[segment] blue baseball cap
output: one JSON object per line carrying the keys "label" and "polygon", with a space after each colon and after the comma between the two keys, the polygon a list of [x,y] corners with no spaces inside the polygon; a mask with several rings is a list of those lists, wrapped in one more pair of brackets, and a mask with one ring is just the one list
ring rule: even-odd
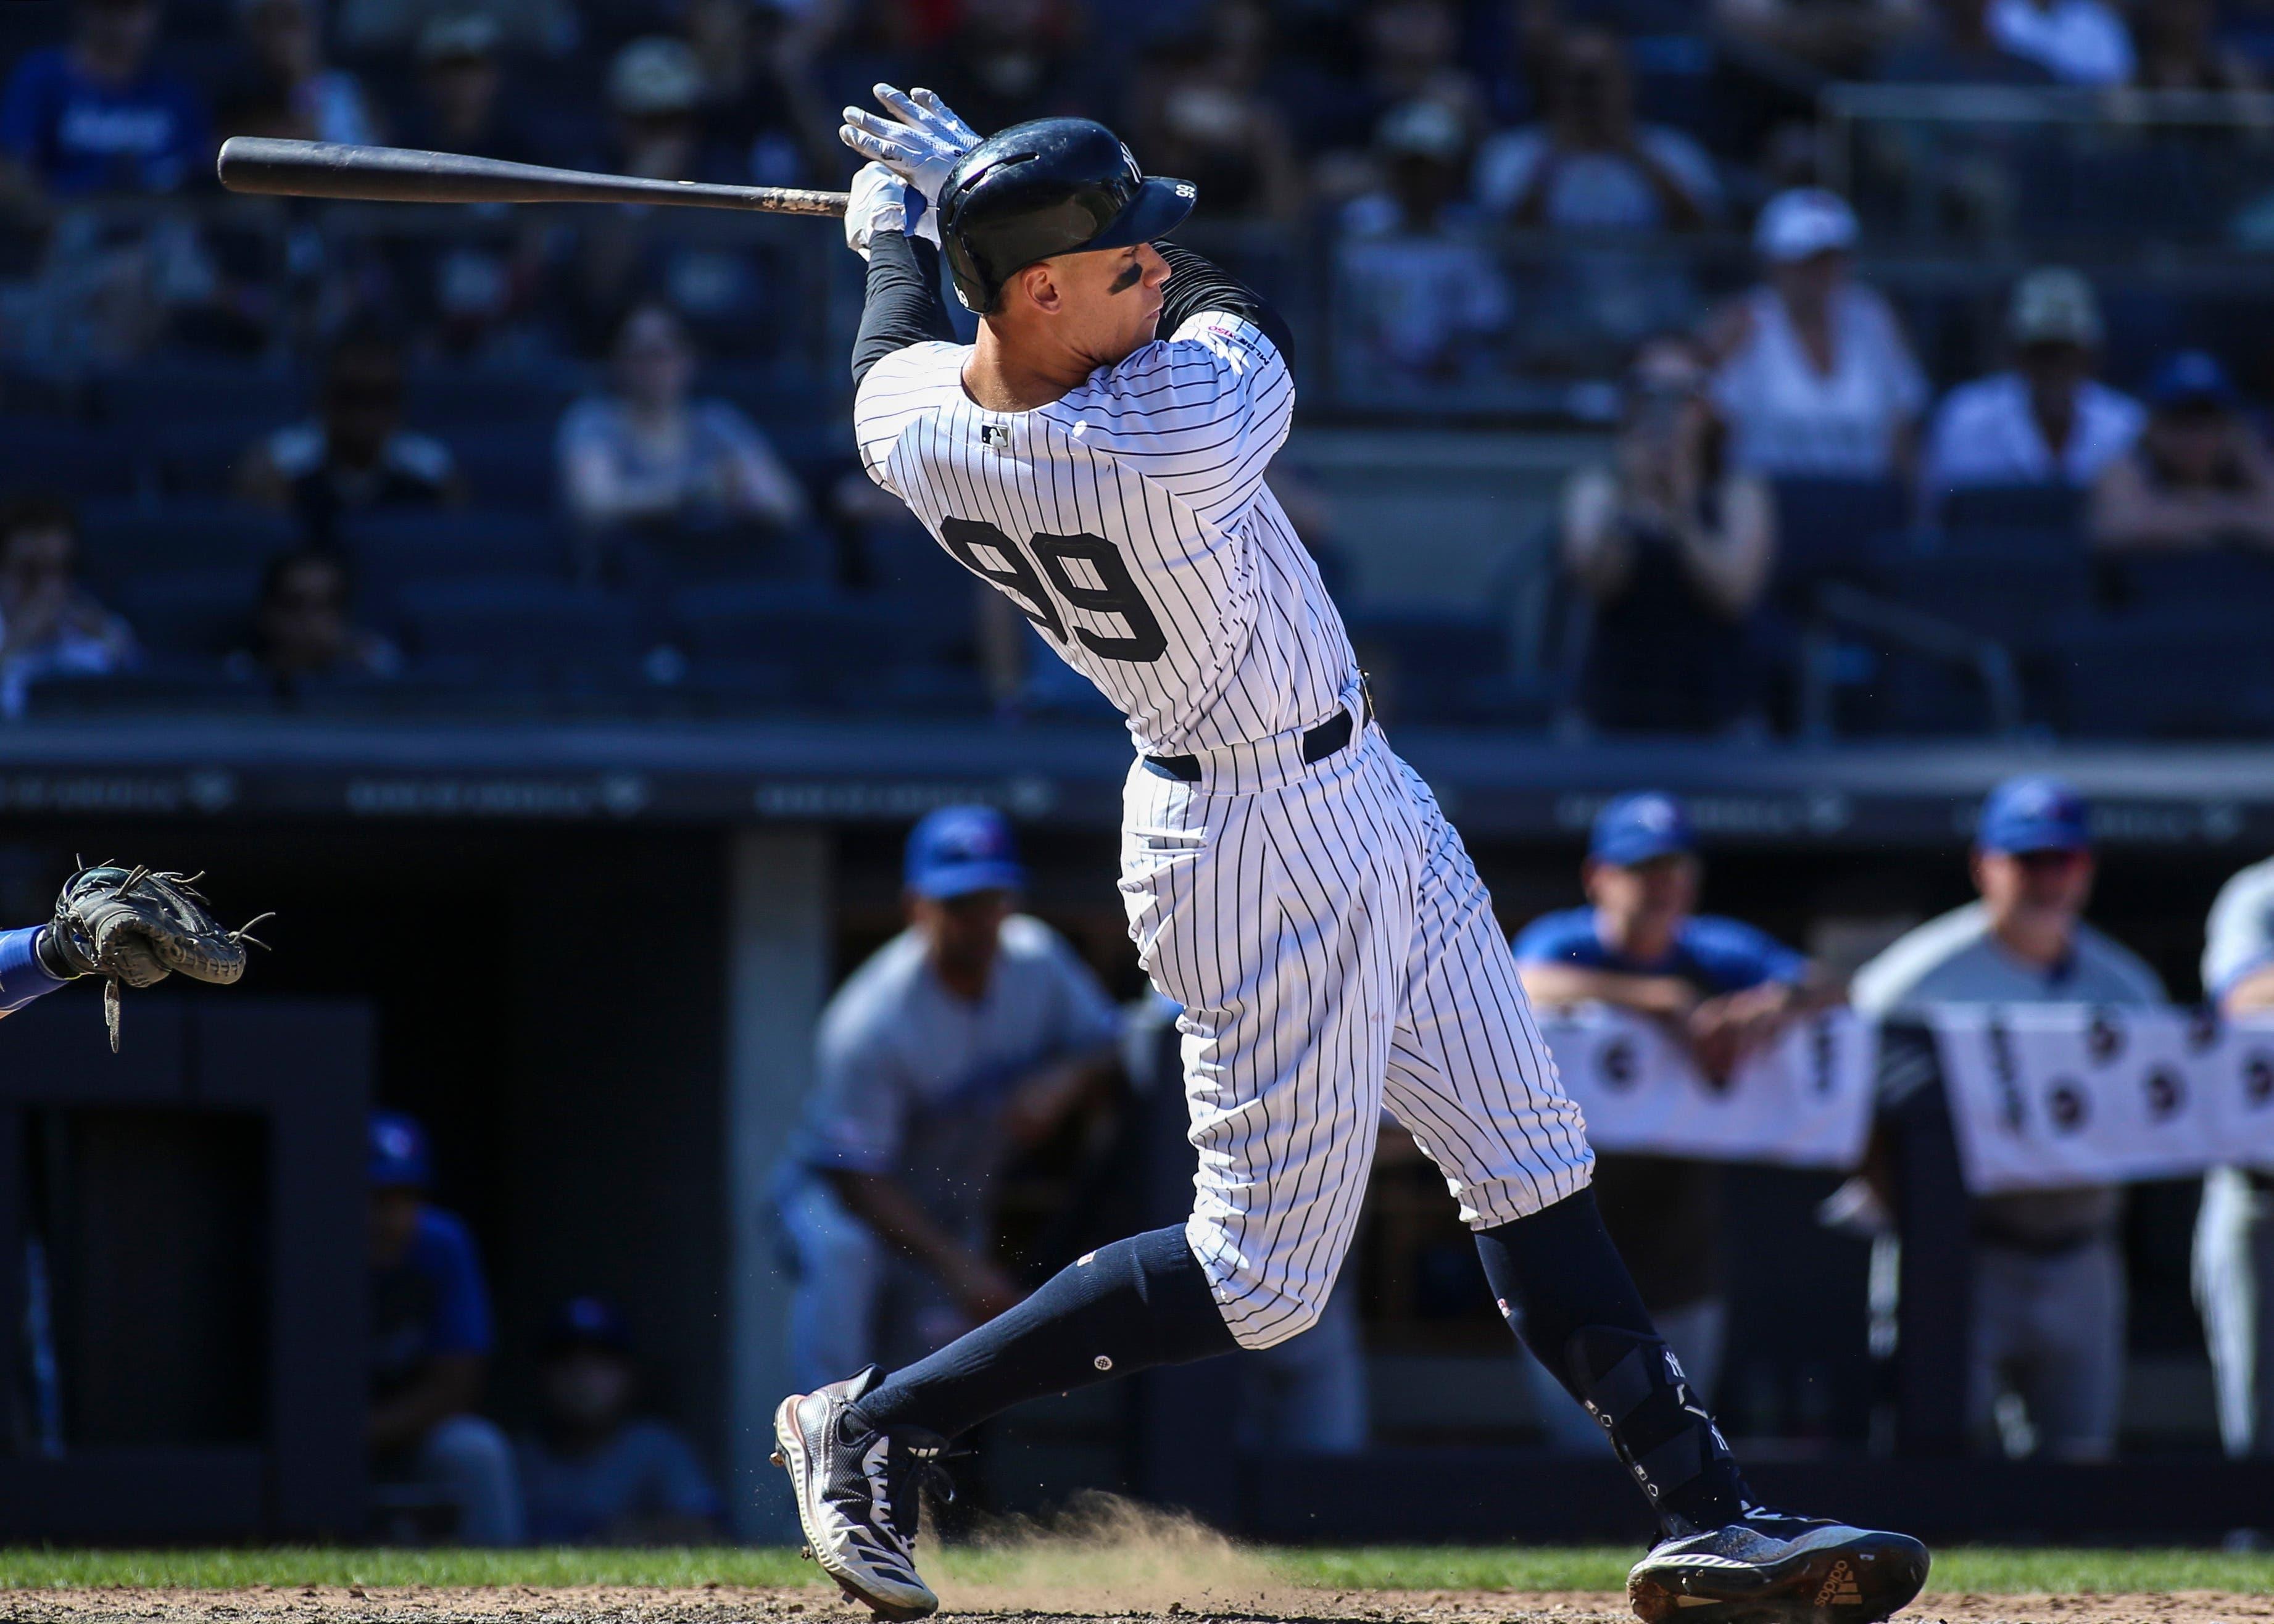
{"label": "blue baseball cap", "polygon": [[2206,404],[2228,410],[2238,404],[2238,395],[2225,367],[2211,353],[2198,350],[2188,350],[2172,354],[2157,368],[2147,391],[2150,402],[2155,407],[2166,410]]}
{"label": "blue baseball cap", "polygon": [[598,1347],[628,1354],[633,1346],[628,1320],[613,1303],[601,1297],[586,1295],[568,1299],[554,1312],[546,1327],[543,1348],[549,1353],[580,1347]]}
{"label": "blue baseball cap", "polygon": [[934,900],[946,900],[986,890],[1020,891],[1026,883],[1009,820],[993,808],[975,805],[943,808],[925,816],[910,834],[906,854],[906,883],[912,891]]}
{"label": "blue baseball cap", "polygon": [[1588,854],[1590,860],[1619,867],[1631,867],[1668,854],[1692,853],[1695,849],[1694,834],[1683,807],[1674,797],[1659,792],[1643,792],[1620,797],[1603,808],[1593,822]]}
{"label": "blue baseball cap", "polygon": [[1985,801],[1977,824],[1975,845],[1983,851],[2014,854],[2042,851],[2083,851],[2091,846],[2087,804],[2073,787],[2057,778],[2033,776],[2012,778],[1996,786]]}
{"label": "blue baseball cap", "polygon": [[431,1156],[425,1132],[415,1118],[399,1112],[380,1111],[371,1115],[368,1130],[367,1183],[373,1188],[427,1188],[432,1181]]}

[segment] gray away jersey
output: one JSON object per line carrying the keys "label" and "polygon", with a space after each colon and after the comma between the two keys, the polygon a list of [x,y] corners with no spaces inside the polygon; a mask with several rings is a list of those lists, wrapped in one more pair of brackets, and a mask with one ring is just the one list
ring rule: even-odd
{"label": "gray away jersey", "polygon": [[1150,755],[1203,751],[1307,727],[1331,715],[1358,687],[1357,665],[1346,632],[1309,555],[1264,479],[1265,466],[1288,433],[1295,389],[1283,357],[1255,326],[1226,312],[1206,311],[1046,406],[1025,412],[990,412],[970,401],[960,380],[970,347],[929,342],[896,350],[872,367],[856,394],[855,423],[863,463],[873,480],[902,500],[957,561],[1006,594],[1065,659],[1125,711],[1136,748]]}

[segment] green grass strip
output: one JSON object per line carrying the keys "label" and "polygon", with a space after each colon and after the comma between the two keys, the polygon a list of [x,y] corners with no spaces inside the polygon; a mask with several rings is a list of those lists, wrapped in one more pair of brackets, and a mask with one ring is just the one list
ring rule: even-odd
{"label": "green grass strip", "polygon": [[[709,1583],[753,1587],[813,1584],[817,1570],[779,1547],[631,1550],[545,1549],[509,1552],[332,1548],[122,1551],[0,1548],[0,1589],[120,1587],[218,1589],[260,1586],[568,1586],[689,1587]],[[1287,1583],[1323,1590],[1616,1590],[1637,1553],[1609,1547],[1358,1547],[1261,1550],[1252,1553]],[[2151,1593],[2186,1589],[2274,1595],[2274,1555],[2162,1548],[2138,1551],[1963,1547],[1938,1552],[1931,1590],[1947,1593]],[[992,1582],[1022,1567],[1015,1552],[949,1552],[940,1564],[942,1578],[971,1583]]]}

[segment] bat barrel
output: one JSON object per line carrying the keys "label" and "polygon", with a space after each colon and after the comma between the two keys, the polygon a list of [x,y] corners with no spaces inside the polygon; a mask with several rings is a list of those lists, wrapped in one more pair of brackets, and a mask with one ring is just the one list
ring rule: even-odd
{"label": "bat barrel", "polygon": [[223,142],[216,164],[224,188],[244,193],[376,201],[540,203],[636,203],[841,216],[847,203],[844,194],[781,188],[741,187],[590,173],[456,154],[407,149],[238,136]]}

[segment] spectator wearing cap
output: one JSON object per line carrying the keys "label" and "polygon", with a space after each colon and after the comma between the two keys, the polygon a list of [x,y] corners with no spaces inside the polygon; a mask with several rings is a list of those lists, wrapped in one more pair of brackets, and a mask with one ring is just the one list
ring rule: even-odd
{"label": "spectator wearing cap", "polygon": [[31,50],[17,64],[0,101],[0,192],[35,210],[46,203],[93,196],[168,194],[200,177],[211,149],[205,105],[190,84],[150,63],[162,17],[159,0],[74,0],[70,43]]}
{"label": "spectator wearing cap", "polygon": [[335,338],[327,357],[318,416],[273,432],[252,447],[239,463],[238,493],[257,504],[296,513],[312,543],[332,544],[343,517],[365,510],[458,505],[464,494],[451,452],[440,440],[406,429],[401,421],[404,383],[402,349],[391,335],[374,327],[356,326]]}
{"label": "spectator wearing cap", "polygon": [[[2123,1379],[2126,1282],[2118,1233],[2125,1204],[2120,1188],[2093,1186],[1975,1199],[1971,1207],[1974,1273],[1968,1399],[1970,1428],[1980,1447],[2017,1452],[2028,1443],[2061,1458],[2102,1459],[2112,1449]],[[1977,825],[1970,869],[1980,898],[1909,931],[1857,972],[1851,985],[1854,1007],[1869,1019],[1921,1015],[1937,1004],[2163,1004],[2166,994],[2156,974],[2138,958],[2083,921],[2096,872],[2086,803],[2062,781],[2027,776],[2001,783],[1986,800]],[[2016,1400],[2027,1428],[2004,1420]]]}
{"label": "spectator wearing cap", "polygon": [[1856,217],[1845,201],[1828,191],[1807,186],[1781,192],[1765,207],[1756,224],[1755,246],[1767,270],[1766,281],[1745,295],[1716,322],[1709,341],[1721,363],[1713,387],[1713,402],[1730,429],[1735,465],[1767,476],[1882,479],[1896,477],[1909,467],[1917,419],[1928,399],[1928,387],[1893,311],[1880,294],[1853,278],[1852,254],[1859,234]]}
{"label": "spectator wearing cap", "polygon": [[2148,389],[2150,414],[2145,429],[2128,455],[2111,463],[2094,489],[2090,527],[2095,545],[2107,552],[2192,552],[2228,545],[2258,549],[2274,547],[2274,469],[2263,441],[2243,412],[2240,398],[2220,362],[2205,351],[2189,350],[2172,355],[2158,368]]}
{"label": "spectator wearing cap", "polygon": [[1692,139],[1672,128],[1639,123],[1635,117],[1631,75],[1624,46],[1615,35],[1591,29],[1563,35],[1556,52],[1556,70],[1548,82],[1547,117],[1540,125],[1494,134],[1479,150],[1474,191],[1485,210],[1519,226],[1593,231],[1688,230],[1704,227],[1719,213],[1720,188],[1710,158]]}
{"label": "spectator wearing cap", "polygon": [[1350,374],[1397,383],[1455,380],[1477,374],[1491,365],[1513,308],[1508,282],[1494,256],[1475,234],[1470,212],[1461,205],[1469,141],[1460,117],[1438,100],[1419,97],[1390,109],[1378,127],[1374,147],[1384,185],[1346,204],[1337,252],[1343,312],[1337,336],[1351,348]]}
{"label": "spectator wearing cap", "polygon": [[[2215,1376],[2219,1424],[2224,1447],[2230,1456],[2274,1455],[2274,1169],[2225,1167],[2211,1169],[2205,1178],[2195,1237],[2193,1283]],[[2204,991],[2225,1016],[2265,1020],[2274,1016],[2274,857],[2240,870],[2221,888],[2208,919],[2201,972]]]}
{"label": "spectator wearing cap", "polygon": [[1120,1017],[1096,977],[1059,935],[1015,907],[1025,878],[1007,819],[989,807],[952,807],[930,814],[912,832],[906,853],[906,929],[862,965],[832,999],[819,1023],[814,1088],[778,1185],[779,1215],[796,1274],[790,1323],[792,1377],[802,1390],[852,1374],[870,1363],[903,1364],[1018,1303],[1025,1291],[990,1253],[995,1178],[1014,1151],[1039,1143],[1104,1090],[1111,1076]]}
{"label": "spectator wearing cap", "polygon": [[316,0],[239,0],[237,11],[247,59],[219,99],[218,130],[222,133],[360,144],[376,143],[380,138],[380,124],[355,75],[325,64]]}
{"label": "spectator wearing cap", "polygon": [[[1595,818],[1580,877],[1587,906],[1541,916],[1517,935],[1512,947],[1526,996],[1538,1006],[1605,1004],[1659,1023],[1687,1049],[1706,1076],[1725,1080],[1744,1056],[1773,1041],[1789,1020],[1840,1001],[1842,985],[1806,958],[1749,924],[1696,912],[1702,872],[1691,825],[1680,801],[1659,792],[1618,797]],[[1697,1388],[1710,1400],[1720,1366],[1725,1312],[1719,1252],[1720,1177],[1714,1164],[1660,1156],[1599,1155],[1593,1184],[1605,1220],[1659,1327]]]}
{"label": "spectator wearing cap", "polygon": [[1622,431],[1612,465],[1577,470],[1566,486],[1561,523],[1563,568],[1585,594],[1593,612],[1577,700],[1587,722],[1602,728],[1672,733],[1713,732],[1758,717],[1760,693],[1749,627],[1773,560],[1775,515],[1765,482],[1727,463],[1725,430],[1706,402],[1708,366],[1696,341],[1675,335],[1643,345],[1629,372]]}
{"label": "spectator wearing cap", "polygon": [[523,1503],[511,1447],[497,1427],[477,1412],[493,1340],[491,1304],[474,1242],[461,1219],[431,1204],[432,1158],[424,1128],[408,1115],[381,1111],[368,1124],[369,1255],[372,1291],[371,1405],[365,1428],[373,1478],[381,1485],[426,1489],[456,1511],[456,1540],[472,1545],[520,1544],[523,1530]]}
{"label": "spectator wearing cap", "polygon": [[538,154],[512,113],[499,50],[499,30],[494,20],[478,12],[435,15],[421,29],[417,42],[420,104],[410,118],[408,138],[421,147],[516,162],[533,161]]}
{"label": "spectator wearing cap", "polygon": [[2092,86],[2122,86],[2133,78],[2135,64],[2132,41],[2121,11],[2104,0],[1991,0],[1987,19],[1990,33],[2006,50],[2041,64],[2062,84]]}
{"label": "spectator wearing cap", "polygon": [[617,145],[614,161],[621,173],[666,180],[697,179],[702,156],[698,109],[703,95],[703,78],[693,50],[682,39],[651,34],[622,46],[610,64],[606,88]]}
{"label": "spectator wearing cap", "polygon": [[2093,378],[2103,338],[2101,317],[2091,287],[2080,273],[2065,267],[2046,267],[2030,272],[2014,289],[2006,329],[2013,357],[2009,369],[1954,388],[1939,407],[1930,434],[1921,477],[1930,508],[1954,490],[1976,485],[2043,484],[2089,488],[2108,466],[2131,450],[2146,421],[2141,404]]}
{"label": "spectator wearing cap", "polygon": [[715,1543],[721,1535],[721,1501],[684,1437],[660,1420],[635,1417],[640,1376],[629,1326],[614,1304],[589,1295],[562,1303],[546,1329],[538,1371],[538,1427],[517,1446],[518,1469],[527,1500],[527,1537],[538,1545],[682,1545]]}

